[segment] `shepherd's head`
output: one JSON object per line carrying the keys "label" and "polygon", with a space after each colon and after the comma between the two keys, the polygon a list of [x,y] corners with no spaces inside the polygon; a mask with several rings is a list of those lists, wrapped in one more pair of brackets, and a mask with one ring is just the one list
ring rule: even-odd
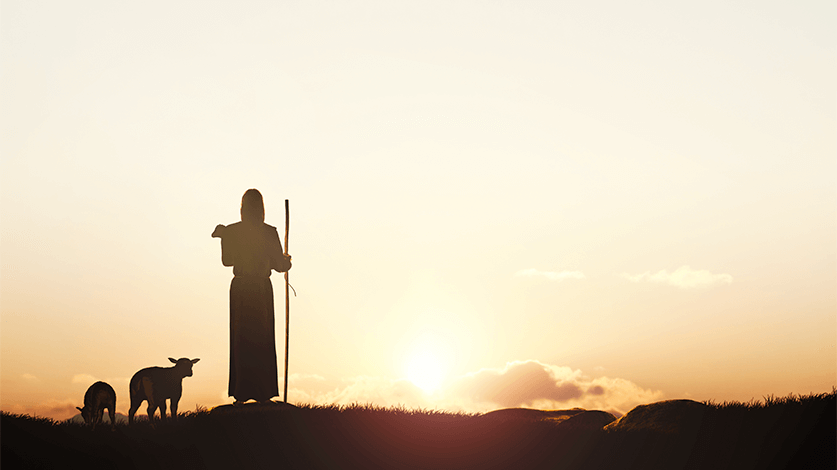
{"label": "shepherd's head", "polygon": [[256,189],[249,189],[243,194],[241,205],[241,220],[244,222],[256,223],[257,222],[264,222],[265,216],[265,212],[263,198],[260,192]]}

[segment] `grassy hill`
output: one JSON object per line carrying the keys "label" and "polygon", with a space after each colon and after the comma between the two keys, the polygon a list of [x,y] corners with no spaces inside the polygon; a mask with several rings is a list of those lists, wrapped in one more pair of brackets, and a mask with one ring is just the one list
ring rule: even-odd
{"label": "grassy hill", "polygon": [[777,468],[836,469],[837,393],[767,399],[763,402],[700,403],[677,400],[639,407],[601,429],[569,424],[586,413],[599,426],[613,420],[600,412],[573,410],[546,412],[515,411],[472,414],[366,406],[269,406],[219,407],[213,410],[201,409],[181,415],[177,422],[153,427],[144,418],[131,426],[119,424],[114,432],[104,425],[94,431],[83,425],[3,412],[0,427],[3,468],[61,468],[70,467],[131,469],[182,468],[233,469],[242,468],[455,468],[656,469],[699,468],[762,469]]}

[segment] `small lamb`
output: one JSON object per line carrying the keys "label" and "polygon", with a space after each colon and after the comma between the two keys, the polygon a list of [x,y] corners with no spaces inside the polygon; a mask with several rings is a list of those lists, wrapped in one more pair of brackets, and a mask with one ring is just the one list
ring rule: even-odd
{"label": "small lamb", "polygon": [[94,431],[97,424],[102,422],[104,411],[107,408],[113,431],[115,429],[116,417],[115,411],[116,409],[116,395],[114,389],[108,384],[101,381],[97,381],[89,387],[84,396],[84,408],[76,407],[80,412],[85,424],[89,425],[92,424]]}
{"label": "small lamb", "polygon": [[133,422],[133,417],[143,400],[147,400],[148,404],[147,411],[149,420],[153,425],[153,416],[159,406],[162,422],[166,423],[166,399],[170,399],[171,413],[171,418],[176,421],[178,404],[182,394],[182,378],[192,376],[192,366],[200,360],[184,358],[176,359],[168,358],[175,365],[169,368],[157,367],[152,367],[141,369],[131,378],[129,388],[131,404],[128,417],[129,424]]}

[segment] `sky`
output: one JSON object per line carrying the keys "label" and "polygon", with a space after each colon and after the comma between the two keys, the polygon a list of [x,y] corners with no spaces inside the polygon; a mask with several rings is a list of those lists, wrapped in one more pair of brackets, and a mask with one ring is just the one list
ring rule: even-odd
{"label": "sky", "polygon": [[[293,255],[288,402],[318,404],[365,404],[473,412],[520,406],[544,409],[584,408],[624,413],[639,404],[678,398],[719,402],[832,391],[837,382],[837,48],[834,2],[389,1],[79,2],[1,0],[0,10],[0,410],[63,419],[72,417],[90,383],[104,379],[117,390],[117,411],[127,413],[129,377],[145,366],[169,366],[168,357],[201,358],[183,384],[182,412],[232,402],[228,396],[230,268],[221,266],[219,240],[209,237],[216,225],[238,222],[241,195],[257,187],[265,197],[266,222],[284,232],[284,199],[290,200],[289,252]],[[279,377],[284,376],[284,279],[274,274]]]}

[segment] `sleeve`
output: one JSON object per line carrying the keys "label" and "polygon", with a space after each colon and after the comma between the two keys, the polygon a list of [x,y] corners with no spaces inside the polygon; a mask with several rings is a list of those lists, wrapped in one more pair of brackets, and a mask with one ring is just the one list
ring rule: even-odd
{"label": "sleeve", "polygon": [[223,266],[234,266],[236,255],[235,257],[236,250],[234,238],[231,230],[225,230],[225,234],[221,239],[221,257]]}

